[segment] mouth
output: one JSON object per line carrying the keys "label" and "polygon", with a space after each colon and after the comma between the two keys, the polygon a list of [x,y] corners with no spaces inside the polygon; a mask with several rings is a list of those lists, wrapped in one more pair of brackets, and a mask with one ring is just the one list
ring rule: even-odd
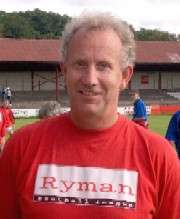
{"label": "mouth", "polygon": [[98,93],[90,90],[89,90],[79,90],[79,93],[82,95],[90,97],[93,96],[91,97],[96,96],[98,95]]}

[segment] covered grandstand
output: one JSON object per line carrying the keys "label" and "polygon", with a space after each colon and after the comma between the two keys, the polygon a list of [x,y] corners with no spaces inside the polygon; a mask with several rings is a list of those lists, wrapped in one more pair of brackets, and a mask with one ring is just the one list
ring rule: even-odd
{"label": "covered grandstand", "polygon": [[[0,89],[9,86],[14,91],[13,102],[16,108],[33,106],[38,108],[45,101],[58,99],[63,105],[68,105],[68,101],[63,82],[63,76],[60,69],[61,57],[60,48],[61,44],[61,40],[37,40],[0,38]],[[128,105],[132,104],[132,100],[130,98],[131,90],[139,89],[141,94],[147,103],[148,104],[168,104],[178,105],[180,101],[178,95],[180,92],[180,42],[170,41],[137,41],[136,54],[135,72],[128,88],[123,93],[120,100],[122,105]]]}

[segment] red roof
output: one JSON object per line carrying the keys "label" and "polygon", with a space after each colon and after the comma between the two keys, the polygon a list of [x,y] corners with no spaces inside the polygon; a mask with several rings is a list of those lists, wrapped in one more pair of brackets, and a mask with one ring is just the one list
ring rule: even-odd
{"label": "red roof", "polygon": [[16,39],[4,38],[0,38],[0,61],[34,61],[39,62],[37,61],[44,62],[58,62],[61,60],[60,49],[60,40],[47,40],[43,39],[39,40],[31,39]]}
{"label": "red roof", "polygon": [[[58,62],[61,60],[60,47],[60,40],[51,40],[53,39],[47,40],[43,39],[39,40],[33,39],[20,39],[0,38],[0,61],[19,61],[52,62]],[[180,63],[180,42],[170,41],[137,41],[136,48],[136,63],[163,63]]]}
{"label": "red roof", "polygon": [[180,63],[180,42],[172,41],[137,41],[136,44],[136,63],[168,63],[166,64],[173,63]]}

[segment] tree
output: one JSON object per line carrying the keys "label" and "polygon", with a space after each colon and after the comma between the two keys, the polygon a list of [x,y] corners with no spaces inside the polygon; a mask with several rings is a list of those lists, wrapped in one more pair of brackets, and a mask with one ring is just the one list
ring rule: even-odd
{"label": "tree", "polygon": [[19,16],[18,14],[14,13],[11,15],[6,17],[5,21],[4,19],[4,24],[3,29],[4,35],[5,37],[20,38],[32,38],[33,36],[33,30],[31,26],[29,24],[27,20]]}
{"label": "tree", "polygon": [[[55,39],[59,38],[62,34],[65,25],[71,18],[66,15],[61,15],[56,13],[43,11],[36,9],[32,11],[19,12],[7,13],[3,11],[0,11],[0,37],[25,38],[34,38],[38,39],[43,38],[45,39],[50,38]],[[155,29],[154,30],[142,28],[137,32],[132,26],[129,27],[134,31],[136,40],[140,40],[153,41],[153,40],[160,41],[168,41],[173,40],[175,41],[180,40],[180,35],[172,34],[166,31],[162,31]]]}
{"label": "tree", "polygon": [[35,11],[17,12],[10,13],[2,12],[0,10],[0,30],[1,36],[17,38],[59,38],[61,35],[65,25],[68,21],[71,18],[66,15],[61,16],[61,15],[50,12],[45,12],[38,9],[33,10]]}
{"label": "tree", "polygon": [[175,41],[177,40],[176,35],[177,34],[172,34],[166,31],[161,31],[157,29],[152,30],[150,29],[141,28],[139,31],[135,31],[135,36],[137,40],[140,40],[145,41],[143,40],[150,41]]}

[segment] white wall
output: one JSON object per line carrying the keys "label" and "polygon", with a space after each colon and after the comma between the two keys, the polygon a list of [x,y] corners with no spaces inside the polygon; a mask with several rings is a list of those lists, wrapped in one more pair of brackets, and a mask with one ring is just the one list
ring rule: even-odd
{"label": "white wall", "polygon": [[31,76],[30,72],[0,72],[0,88],[8,86],[11,87],[12,90],[17,91],[22,91],[31,90]]}
{"label": "white wall", "polygon": [[[29,71],[26,71],[22,72],[0,72],[0,90],[1,88],[9,86],[14,91],[31,91],[32,89],[32,73]],[[54,90],[56,89],[56,85],[55,72],[34,72],[34,90]],[[60,81],[59,79],[59,83],[62,83],[61,79]]]}
{"label": "white wall", "polygon": [[162,89],[180,89],[180,72],[165,72],[163,73],[162,74]]}
{"label": "white wall", "polygon": [[[135,72],[133,77],[131,81],[131,88],[134,89],[158,89],[158,72]],[[145,84],[145,79],[148,82],[146,83]]]}

